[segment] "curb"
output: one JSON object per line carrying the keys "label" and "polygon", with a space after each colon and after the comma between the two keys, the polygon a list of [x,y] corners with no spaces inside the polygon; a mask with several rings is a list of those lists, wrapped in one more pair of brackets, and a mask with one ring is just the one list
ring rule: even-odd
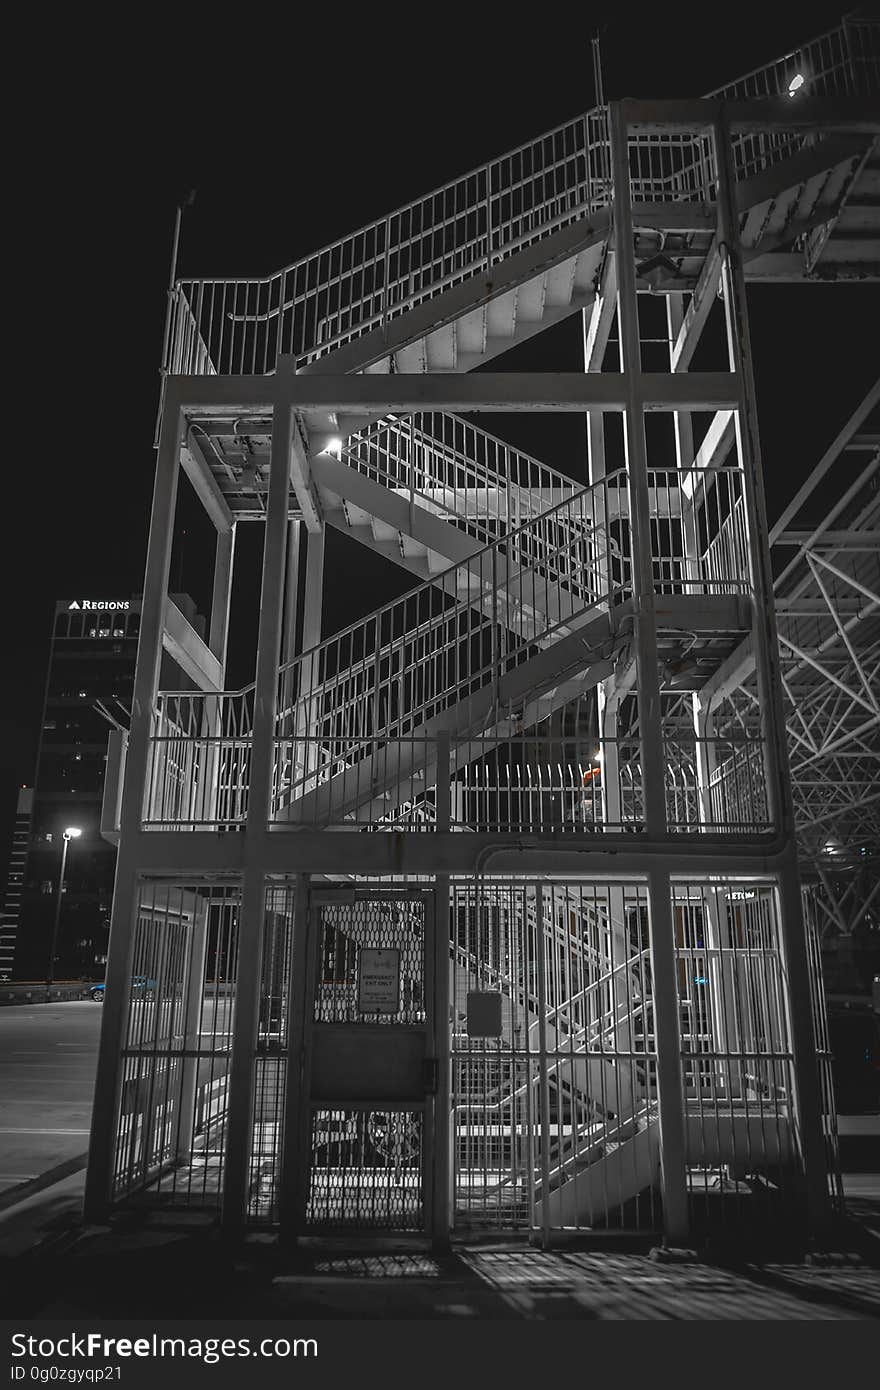
{"label": "curb", "polygon": [[90,998],[86,987],[72,987],[65,989],[53,990],[51,998],[47,1000],[45,987],[34,986],[26,990],[0,987],[0,1007],[9,1006],[83,1001]]}
{"label": "curb", "polygon": [[47,1170],[43,1173],[8,1190],[0,1196],[0,1213],[5,1213],[27,1199],[52,1186],[86,1167],[89,1153],[85,1152]]}

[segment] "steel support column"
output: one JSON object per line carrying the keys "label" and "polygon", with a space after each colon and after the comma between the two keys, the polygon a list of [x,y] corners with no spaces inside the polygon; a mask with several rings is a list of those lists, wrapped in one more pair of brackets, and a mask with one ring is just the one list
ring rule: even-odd
{"label": "steel support column", "polygon": [[323,528],[320,532],[308,532],[307,541],[302,649],[306,652],[321,642],[325,540],[326,533]]}
{"label": "steel support column", "polygon": [[678,1244],[686,1241],[689,1231],[689,1220],[685,1168],[686,1150],[680,1036],[680,1019],[670,878],[662,864],[655,864],[648,870],[651,974],[653,991],[657,1056],[658,1105],[664,1233],[669,1243]]}
{"label": "steel support column", "polygon": [[736,417],[738,451],[743,471],[755,599],[753,633],[758,688],[764,734],[766,777],[770,817],[790,848],[779,871],[780,932],[788,984],[787,995],[797,1110],[796,1118],[802,1156],[810,1227],[817,1236],[827,1230],[831,1217],[822,1122],[820,1090],[811,1004],[808,948],[802,913],[775,613],[750,336],[735,197],[735,180],[728,122],[721,115],[712,125],[718,192],[718,241],[722,256],[722,280],[730,364],[740,382],[741,404]]}
{"label": "steel support column", "polygon": [[222,1212],[223,1231],[231,1235],[240,1232],[246,1217],[249,1165],[253,1126],[254,1053],[259,1015],[265,896],[265,870],[259,851],[259,840],[268,822],[273,781],[279,655],[281,640],[288,514],[292,413],[289,407],[278,406],[273,415],[270,480],[264,546],[255,689],[255,699],[239,945],[239,962],[232,1036],[228,1100],[229,1105]]}
{"label": "steel support column", "polygon": [[300,539],[302,522],[294,518],[289,524],[286,582],[285,589],[283,659],[284,663],[290,663],[297,653],[297,628],[299,585]]}
{"label": "steel support column", "polygon": [[229,529],[217,533],[208,646],[220,664],[225,678],[226,655],[227,651],[231,595],[233,578],[236,522]]}
{"label": "steel support column", "polygon": [[[696,499],[700,480],[695,477],[692,495],[687,497],[682,486],[686,469],[692,468],[694,457],[693,426],[690,411],[676,410],[673,414],[676,460],[678,471],[677,486],[681,509],[685,551],[685,566],[687,578],[692,581],[699,580],[699,556],[696,520]],[[667,329],[669,348],[670,368],[674,371],[674,357],[675,345],[685,317],[682,294],[671,294],[666,295]]]}
{"label": "steel support column", "polygon": [[117,1118],[123,1071],[122,1053],[131,989],[131,952],[136,913],[138,846],[150,749],[154,701],[158,684],[183,431],[183,417],[170,386],[166,396],[158,449],[125,774],[120,817],[120,840],[115,877],[101,1034],[96,1071],[95,1092],[83,1212],[90,1221],[102,1220],[112,1200]]}
{"label": "steel support column", "polygon": [[[452,1223],[452,1147],[454,1131],[451,1112],[451,1083],[450,948],[453,925],[450,919],[450,878],[447,873],[435,876],[433,926],[433,948],[434,954],[433,1049],[437,1070],[437,1087],[434,1099],[434,1141],[432,1211],[432,1244],[440,1252],[448,1247]],[[438,832],[449,832],[451,819],[451,757],[449,732],[440,732],[437,741],[436,803],[436,826]]]}
{"label": "steel support column", "polygon": [[292,1242],[304,1231],[308,1189],[310,1119],[309,1110],[309,1079],[306,1071],[310,1030],[307,1014],[311,1001],[309,982],[309,878],[304,874],[297,874],[295,881],[295,891],[290,974],[288,985],[288,1027],[285,1111],[279,1210],[280,1237],[283,1242]]}
{"label": "steel support column", "polygon": [[[647,454],[641,383],[642,374],[630,191],[627,127],[621,104],[615,103],[609,109],[614,197],[614,239],[618,284],[618,319],[621,364],[627,391],[625,437],[630,515],[640,744],[645,821],[648,834],[660,838],[666,834],[665,767],[651,539]],[[653,865],[649,874],[652,972],[658,1064],[658,1099],[661,1137],[664,1226],[667,1239],[677,1243],[687,1238],[688,1222],[685,1171],[685,1140],[680,1058],[680,1026],[668,871]]]}
{"label": "steel support column", "polygon": [[180,1064],[182,1068],[180,1095],[180,1112],[177,1119],[176,1136],[176,1153],[179,1161],[188,1162],[192,1153],[193,1133],[201,1059],[199,1055],[205,980],[208,915],[208,908],[203,899],[196,899],[193,910],[193,918],[187,945],[187,956],[185,996],[184,1043],[186,1055]]}

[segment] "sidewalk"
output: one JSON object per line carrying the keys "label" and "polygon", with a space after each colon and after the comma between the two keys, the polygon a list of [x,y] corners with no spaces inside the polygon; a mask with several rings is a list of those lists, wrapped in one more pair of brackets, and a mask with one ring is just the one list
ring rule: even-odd
{"label": "sidewalk", "polygon": [[801,1261],[754,1262],[719,1257],[670,1264],[647,1251],[596,1246],[542,1251],[512,1240],[464,1241],[447,1255],[433,1256],[415,1241],[380,1239],[313,1241],[293,1251],[281,1251],[272,1236],[254,1236],[235,1250],[221,1244],[212,1219],[197,1213],[145,1217],[119,1216],[110,1227],[82,1227],[79,1218],[85,1174],[79,1171],[0,1214],[0,1270],[9,1293],[4,1299],[6,1315],[32,1319],[221,1318],[381,1319],[822,1320],[880,1319],[880,1176],[859,1174],[851,1195],[851,1223],[839,1249]]}

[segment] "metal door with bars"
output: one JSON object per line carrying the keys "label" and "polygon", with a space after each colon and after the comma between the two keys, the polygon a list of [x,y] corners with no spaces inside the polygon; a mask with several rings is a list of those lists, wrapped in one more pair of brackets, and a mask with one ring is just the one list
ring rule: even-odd
{"label": "metal door with bars", "polygon": [[[644,888],[565,882],[484,881],[457,881],[452,893],[451,994],[453,1018],[450,1042],[452,1102],[454,1225],[458,1231],[479,1229],[548,1231],[609,1226],[653,1229],[658,1223],[659,1146],[652,991],[647,949],[629,925],[629,916],[647,908]],[[494,1031],[474,1024],[475,1007],[491,994],[498,996]]]}
{"label": "metal door with bars", "polygon": [[430,1230],[434,1121],[432,1096],[436,1087],[432,955],[433,895],[422,890],[314,889],[309,908],[309,991],[305,1001],[305,1046],[302,1109],[306,1131],[306,1160],[300,1200],[300,1221],[305,1229],[345,1229]]}

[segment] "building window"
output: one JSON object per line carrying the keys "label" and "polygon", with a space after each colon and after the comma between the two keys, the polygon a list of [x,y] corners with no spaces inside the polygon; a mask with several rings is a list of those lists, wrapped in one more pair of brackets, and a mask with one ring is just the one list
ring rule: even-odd
{"label": "building window", "polygon": [[48,894],[52,893],[54,886],[53,881],[50,879],[41,881],[40,890],[42,894]]}

